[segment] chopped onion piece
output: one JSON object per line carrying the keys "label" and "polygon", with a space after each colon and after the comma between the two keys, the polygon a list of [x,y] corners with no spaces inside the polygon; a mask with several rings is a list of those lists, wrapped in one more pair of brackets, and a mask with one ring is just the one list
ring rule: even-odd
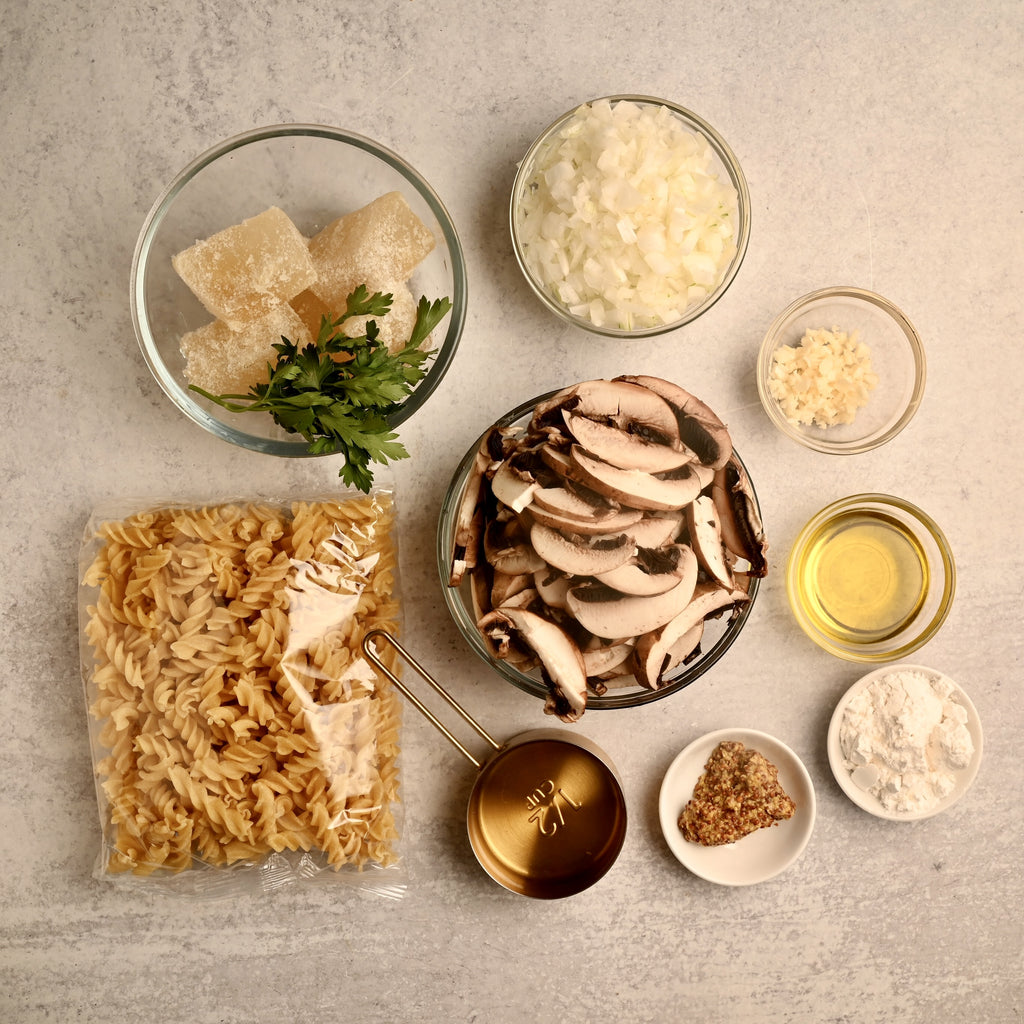
{"label": "chopped onion piece", "polygon": [[544,288],[597,327],[612,324],[624,330],[658,326],[678,321],[687,307],[706,298],[721,281],[736,253],[735,222],[739,199],[732,183],[718,178],[711,147],[702,135],[689,131],[667,107],[601,100],[578,108],[540,159],[523,189],[517,213],[517,226],[526,265]]}

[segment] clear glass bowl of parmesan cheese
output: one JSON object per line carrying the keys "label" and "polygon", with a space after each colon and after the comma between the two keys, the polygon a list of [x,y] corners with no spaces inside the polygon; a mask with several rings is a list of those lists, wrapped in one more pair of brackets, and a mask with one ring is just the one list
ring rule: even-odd
{"label": "clear glass bowl of parmesan cheese", "polygon": [[718,131],[696,113],[665,99],[622,93],[585,102],[554,120],[534,141],[519,164],[510,199],[509,224],[515,258],[529,286],[541,303],[564,321],[601,337],[624,339],[652,337],[674,330],[702,315],[725,294],[744,261],[750,234],[750,198],[747,182],[736,155]]}
{"label": "clear glass bowl of parmesan cheese", "polygon": [[274,347],[285,337],[301,349],[316,340],[323,315],[344,315],[347,296],[355,286],[393,296],[389,310],[374,320],[390,352],[401,348],[413,331],[419,299],[451,301],[451,307],[420,347],[429,350],[426,374],[386,418],[392,430],[421,408],[443,378],[456,353],[466,314],[466,270],[461,243],[450,215],[436,192],[406,160],[377,142],[348,131],[314,124],[283,124],[254,129],[226,139],[196,157],[169,182],[150,210],[138,239],[131,272],[131,311],[138,342],[157,383],[178,409],[212,434],[243,448],[276,455],[302,457],[312,454],[307,440],[277,424],[269,412],[231,412],[194,390],[197,386],[214,395],[245,394],[251,385],[267,381],[268,366],[278,360]]}
{"label": "clear glass bowl of parmesan cheese", "polygon": [[903,312],[883,296],[858,287],[840,286],[821,289],[798,298],[779,314],[765,335],[758,357],[756,376],[760,400],[768,417],[783,434],[811,449],[828,454],[849,455],[867,452],[888,442],[908,425],[922,401],[926,377],[925,349],[915,327]]}

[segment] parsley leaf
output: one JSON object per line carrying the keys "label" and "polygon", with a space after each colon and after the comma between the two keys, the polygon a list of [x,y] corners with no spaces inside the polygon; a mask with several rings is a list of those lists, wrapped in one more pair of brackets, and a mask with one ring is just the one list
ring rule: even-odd
{"label": "parsley leaf", "polygon": [[[231,412],[266,412],[285,430],[305,437],[311,455],[342,453],[346,461],[339,474],[346,484],[368,493],[373,480],[370,462],[384,463],[409,457],[387,420],[424,376],[430,353],[421,347],[452,306],[449,299],[419,300],[415,322],[410,338],[403,348],[391,354],[379,338],[378,320],[391,310],[392,294],[372,293],[362,284],[348,296],[345,312],[338,316],[323,316],[316,341],[301,347],[284,337],[273,347],[279,355],[275,366],[268,365],[268,382],[253,385],[247,394],[214,395],[193,384],[190,388]],[[368,317],[362,335],[349,338],[340,331],[344,322],[354,317]]]}

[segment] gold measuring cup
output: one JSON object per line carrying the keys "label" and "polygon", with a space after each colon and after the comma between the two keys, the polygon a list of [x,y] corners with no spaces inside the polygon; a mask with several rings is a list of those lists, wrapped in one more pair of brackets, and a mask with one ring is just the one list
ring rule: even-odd
{"label": "gold measuring cup", "polygon": [[[625,799],[617,773],[608,756],[595,744],[564,729],[536,729],[519,734],[502,744],[492,738],[390,633],[377,629],[366,634],[361,647],[369,660],[479,771],[467,808],[467,831],[476,859],[491,878],[511,892],[537,899],[557,899],[580,893],[600,880],[613,865],[624,843],[627,821]],[[376,655],[375,644],[388,643],[492,749],[487,757],[479,760]]]}

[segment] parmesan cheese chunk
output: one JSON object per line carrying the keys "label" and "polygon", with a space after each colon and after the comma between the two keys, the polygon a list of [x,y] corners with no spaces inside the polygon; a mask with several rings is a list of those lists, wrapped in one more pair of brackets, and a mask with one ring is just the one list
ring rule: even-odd
{"label": "parmesan cheese chunk", "polygon": [[316,273],[304,238],[286,214],[277,207],[271,207],[262,213],[209,236],[174,256],[171,261],[176,271],[212,316],[224,322],[231,330],[238,331],[268,315],[274,308],[296,296],[315,281]]}
{"label": "parmesan cheese chunk", "polygon": [[222,321],[218,320],[190,332],[182,338],[180,348],[186,360],[185,377],[189,382],[213,394],[247,394],[251,386],[268,381],[268,365],[276,365],[278,355],[273,346],[286,337],[301,348],[314,340],[302,321],[289,305],[283,304],[273,310],[265,317],[241,331],[233,331]]}
{"label": "parmesan cheese chunk", "polygon": [[317,272],[317,279],[311,288],[321,300],[337,312],[344,311],[347,298],[357,286],[364,285],[371,291],[388,291],[394,282],[407,282],[420,262],[432,251],[436,244],[435,236],[410,207],[401,192],[392,192],[381,196],[362,208],[338,218],[310,239],[309,252]]}

